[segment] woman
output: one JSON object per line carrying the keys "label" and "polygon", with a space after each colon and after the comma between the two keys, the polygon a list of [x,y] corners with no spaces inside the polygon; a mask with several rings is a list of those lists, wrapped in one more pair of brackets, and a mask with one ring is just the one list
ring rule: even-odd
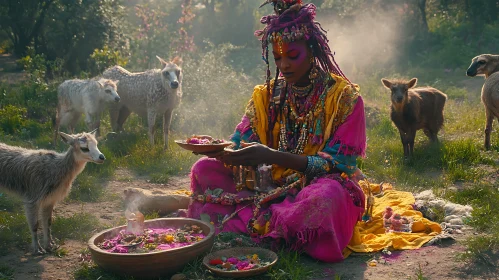
{"label": "woman", "polygon": [[[234,143],[234,150],[229,150],[200,159],[191,169],[191,188],[193,196],[188,215],[193,218],[208,217],[222,231],[249,233],[255,237],[285,241],[292,249],[301,250],[320,261],[335,262],[343,260],[342,252],[349,242],[355,225],[364,212],[364,195],[354,179],[360,173],[356,167],[356,157],[364,156],[366,144],[363,100],[358,93],[358,87],[350,82],[339,69],[327,44],[325,33],[314,20],[316,7],[312,4],[302,5],[301,1],[291,0],[268,0],[263,5],[273,3],[276,14],[264,17],[260,20],[267,26],[254,34],[262,37],[262,56],[267,65],[267,81],[265,85],[256,86],[241,121],[231,139]],[[265,166],[272,165],[271,172],[274,189],[269,193],[255,193],[246,182],[241,182],[241,174],[248,174],[233,166]],[[276,66],[276,78],[271,81],[269,67],[269,49],[272,53]],[[240,181],[236,186],[234,180]]]}

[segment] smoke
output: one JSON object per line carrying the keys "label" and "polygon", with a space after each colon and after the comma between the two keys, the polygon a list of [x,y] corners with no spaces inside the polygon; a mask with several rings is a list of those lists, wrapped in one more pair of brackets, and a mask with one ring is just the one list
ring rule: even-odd
{"label": "smoke", "polygon": [[347,77],[354,82],[367,77],[376,72],[382,72],[394,65],[400,56],[400,48],[403,38],[403,32],[400,18],[386,12],[378,10],[374,13],[367,12],[355,15],[355,17],[340,21],[328,15],[319,16],[317,19],[326,31],[331,49],[335,55],[335,59],[338,64]]}
{"label": "smoke", "polygon": [[139,208],[143,201],[144,197],[143,198],[143,193],[133,188],[128,188],[124,190],[125,201],[126,209],[125,213],[134,213],[139,211]]}

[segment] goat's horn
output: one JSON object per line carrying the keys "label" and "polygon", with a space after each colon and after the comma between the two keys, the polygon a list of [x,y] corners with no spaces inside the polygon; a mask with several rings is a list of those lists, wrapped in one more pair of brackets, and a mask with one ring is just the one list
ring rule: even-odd
{"label": "goat's horn", "polygon": [[92,134],[95,134],[97,132],[98,128],[96,128],[90,132],[88,133]]}

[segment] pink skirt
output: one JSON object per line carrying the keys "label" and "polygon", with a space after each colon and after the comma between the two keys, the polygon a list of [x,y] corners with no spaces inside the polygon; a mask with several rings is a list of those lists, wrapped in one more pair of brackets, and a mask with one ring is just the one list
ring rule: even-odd
{"label": "pink skirt", "polygon": [[[364,194],[357,184],[336,174],[314,179],[310,184],[301,190],[295,195],[287,195],[284,199],[270,205],[257,220],[270,220],[269,231],[259,238],[271,238],[277,240],[283,240],[293,249],[303,251],[314,258],[326,262],[338,262],[343,260],[342,251],[348,244],[353,234],[354,226],[361,217],[364,211]],[[201,214],[209,215],[218,232],[223,231],[245,234],[249,234],[248,223],[253,216],[253,205],[246,207],[249,202],[233,205],[225,205],[210,203],[204,203],[192,200],[188,210],[188,217],[200,219]],[[253,195],[252,191],[246,190],[237,193],[231,170],[215,159],[202,158],[193,165],[191,172],[191,191],[195,194],[203,194],[208,190],[220,189],[228,193],[236,193],[241,197],[245,197]],[[223,219],[238,210],[237,215],[224,224],[222,229],[217,227]]]}

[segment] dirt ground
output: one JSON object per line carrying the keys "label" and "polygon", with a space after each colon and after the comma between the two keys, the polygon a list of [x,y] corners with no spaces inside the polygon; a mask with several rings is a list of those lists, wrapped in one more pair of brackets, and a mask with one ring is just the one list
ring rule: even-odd
{"label": "dirt ground", "polygon": [[[475,233],[470,229],[461,234],[455,235],[456,241],[444,241],[440,244],[424,247],[418,250],[392,252],[391,256],[382,253],[370,254],[353,254],[341,263],[333,264],[319,263],[307,257],[301,260],[307,265],[314,269],[311,279],[334,279],[335,274],[344,279],[443,279],[499,279],[499,270],[481,266],[476,266],[457,261],[455,257],[458,252],[463,252],[466,248],[458,242]],[[90,203],[76,203],[64,202],[58,205],[55,212],[56,218],[61,216],[66,217],[79,212],[88,212],[98,217],[103,224],[111,225],[123,217],[123,190],[129,187],[141,188],[156,192],[167,193],[188,188],[189,180],[188,176],[171,178],[168,184],[152,184],[145,178],[134,178],[125,170],[118,170],[116,176],[117,180],[108,181],[103,187],[110,193],[117,194],[120,198],[110,202]],[[83,242],[68,240],[61,246],[69,251],[62,259],[53,255],[33,256],[30,252],[28,243],[26,248],[16,249],[9,255],[0,257],[0,262],[14,268],[14,279],[30,280],[39,279],[73,279],[73,272],[79,267],[82,260],[81,252],[87,245]],[[418,278],[418,271],[426,278]],[[371,261],[376,259],[376,265]]]}

